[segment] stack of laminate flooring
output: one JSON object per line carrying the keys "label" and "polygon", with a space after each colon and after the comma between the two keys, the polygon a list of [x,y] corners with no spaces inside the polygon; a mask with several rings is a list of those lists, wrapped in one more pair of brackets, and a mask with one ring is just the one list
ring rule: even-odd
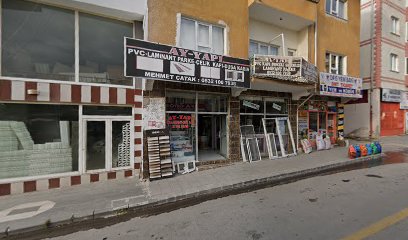
{"label": "stack of laminate flooring", "polygon": [[170,149],[170,140],[168,135],[160,135],[157,133],[154,135],[149,133],[147,138],[148,148],[149,170],[150,179],[155,179],[165,177],[169,177],[173,175],[173,169],[171,156]]}

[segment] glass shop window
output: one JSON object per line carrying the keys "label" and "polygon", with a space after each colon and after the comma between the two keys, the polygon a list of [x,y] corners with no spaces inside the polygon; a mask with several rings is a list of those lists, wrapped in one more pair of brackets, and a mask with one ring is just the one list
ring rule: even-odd
{"label": "glass shop window", "polygon": [[132,78],[128,78],[124,77],[123,64],[124,64],[123,47],[124,49],[123,42],[124,37],[133,37],[133,27],[132,23],[128,23],[116,20],[109,19],[88,14],[80,13],[79,16],[79,82],[104,83],[122,85],[133,85]]}
{"label": "glass shop window", "polygon": [[70,172],[78,170],[78,106],[19,104],[10,104],[0,103],[0,179],[42,175]]}
{"label": "glass shop window", "polygon": [[166,111],[193,112],[195,111],[195,107],[196,95],[195,93],[173,91],[171,92],[167,92],[166,95]]}
{"label": "glass shop window", "polygon": [[241,99],[240,102],[240,113],[255,113],[264,114],[264,102],[261,97],[245,97],[245,99]]}
{"label": "glass shop window", "polygon": [[198,95],[198,112],[226,112],[227,110],[227,96],[219,95],[205,94],[207,95]]}
{"label": "glass shop window", "polygon": [[[2,0],[2,32],[1,36],[2,46],[2,75],[12,77],[61,80],[64,81],[74,81],[75,53],[75,26],[74,11],[67,10],[41,4],[29,1],[13,0]],[[123,56],[123,50],[119,53]],[[123,37],[121,41],[123,46]]]}

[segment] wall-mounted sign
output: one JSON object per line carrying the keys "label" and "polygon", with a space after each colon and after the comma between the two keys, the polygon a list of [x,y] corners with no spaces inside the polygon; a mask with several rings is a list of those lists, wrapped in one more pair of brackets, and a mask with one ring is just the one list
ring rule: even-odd
{"label": "wall-mounted sign", "polygon": [[401,92],[400,90],[388,89],[382,89],[381,98],[382,101],[387,102],[401,102]]}
{"label": "wall-mounted sign", "polygon": [[253,76],[258,77],[292,81],[298,82],[309,83],[313,83],[317,82],[318,74],[316,66],[307,62],[307,61],[300,57],[285,57],[281,56],[259,55],[255,55],[252,59],[252,72]]}
{"label": "wall-mounted sign", "polygon": [[259,110],[260,106],[261,105],[256,104],[246,100],[243,100],[243,106],[244,106],[254,109]]}
{"label": "wall-mounted sign", "polygon": [[138,77],[168,81],[227,87],[250,88],[250,69],[249,60],[234,58],[226,56],[202,52],[165,45],[139,40],[129,38],[125,38],[125,75],[131,77]]}
{"label": "wall-mounted sign", "polygon": [[166,112],[165,105],[165,98],[149,98],[145,97],[143,101],[143,116],[144,128],[145,130],[158,129],[163,129],[166,127],[165,110]]}
{"label": "wall-mounted sign", "polygon": [[408,92],[401,92],[401,96],[400,109],[403,109],[408,110]]}
{"label": "wall-mounted sign", "polygon": [[332,74],[328,73],[320,72],[320,94],[323,95],[342,97],[362,98],[362,79],[358,78],[341,75]]}

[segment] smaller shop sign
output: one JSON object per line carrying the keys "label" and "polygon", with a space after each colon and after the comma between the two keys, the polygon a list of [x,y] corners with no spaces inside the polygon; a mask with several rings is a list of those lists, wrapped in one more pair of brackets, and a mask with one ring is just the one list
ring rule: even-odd
{"label": "smaller shop sign", "polygon": [[244,106],[254,109],[259,110],[260,106],[260,105],[250,102],[246,100],[243,100],[243,106]]}
{"label": "smaller shop sign", "polygon": [[177,114],[173,115],[171,115],[168,117],[167,124],[170,128],[171,129],[189,129],[191,126],[194,120],[191,115]]}
{"label": "smaller shop sign", "polygon": [[400,103],[402,99],[401,98],[401,92],[400,90],[390,89],[382,89],[381,98],[382,101],[385,102],[395,102]]}
{"label": "smaller shop sign", "polygon": [[275,103],[273,103],[272,107],[278,111],[281,111],[282,107],[279,105]]}
{"label": "smaller shop sign", "polygon": [[408,110],[408,92],[402,92],[401,95],[400,109],[407,110]]}
{"label": "smaller shop sign", "polygon": [[321,72],[320,75],[320,94],[322,95],[342,97],[362,98],[362,79],[343,75],[338,75],[329,73]]}

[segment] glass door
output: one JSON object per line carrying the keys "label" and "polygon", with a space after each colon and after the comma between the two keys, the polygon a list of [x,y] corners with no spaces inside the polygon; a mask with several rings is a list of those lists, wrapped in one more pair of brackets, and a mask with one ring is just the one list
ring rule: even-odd
{"label": "glass door", "polygon": [[101,121],[91,120],[89,121],[85,121],[86,134],[86,138],[85,145],[86,143],[85,152],[86,170],[92,170],[105,169],[106,161],[106,121]]}
{"label": "glass door", "polygon": [[109,170],[117,168],[124,168],[132,166],[132,149],[131,138],[132,140],[131,123],[130,118],[126,117],[121,118],[104,119],[90,118],[84,118],[83,121],[83,159],[84,168],[86,171],[101,170]]}

